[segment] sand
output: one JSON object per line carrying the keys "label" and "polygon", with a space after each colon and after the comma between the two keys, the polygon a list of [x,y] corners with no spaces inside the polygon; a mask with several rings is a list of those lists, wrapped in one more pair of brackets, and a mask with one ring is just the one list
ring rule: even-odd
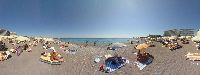
{"label": "sand", "polygon": [[[53,45],[58,52],[64,57],[65,61],[60,65],[50,65],[39,61],[39,59],[41,52],[46,51],[42,49],[42,44],[40,44],[36,47],[32,47],[33,51],[29,53],[24,51],[20,56],[15,55],[17,54],[12,54],[12,58],[9,59],[4,61],[0,61],[0,75],[196,75],[200,74],[200,61],[192,61],[186,60],[186,59],[185,55],[189,52],[200,52],[196,50],[194,43],[190,42],[190,44],[183,45],[183,48],[175,50],[176,51],[171,51],[167,48],[161,47],[161,43],[155,43],[157,47],[152,47],[147,49],[148,52],[153,55],[155,59],[152,64],[149,65],[144,69],[140,71],[134,64],[136,60],[136,55],[133,53],[138,51],[133,48],[134,45],[128,44],[127,43],[128,46],[118,50],[117,53],[119,55],[125,57],[129,59],[130,63],[118,70],[114,72],[110,73],[106,73],[98,71],[98,67],[99,63],[94,63],[94,60],[97,55],[102,56],[106,54],[111,52],[106,50],[107,46],[89,46],[85,48],[78,48],[78,50],[75,55],[65,53],[64,51],[58,48],[58,45]],[[11,45],[6,43],[6,44],[9,48],[9,49],[14,46]],[[103,58],[100,63],[103,63],[105,59]]]}

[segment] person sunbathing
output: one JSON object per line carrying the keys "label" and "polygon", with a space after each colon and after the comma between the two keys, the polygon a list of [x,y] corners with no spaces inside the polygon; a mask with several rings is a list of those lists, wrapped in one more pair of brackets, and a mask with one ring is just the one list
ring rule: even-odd
{"label": "person sunbathing", "polygon": [[14,47],[9,50],[11,51],[9,52],[16,53],[16,51],[15,47]]}
{"label": "person sunbathing", "polygon": [[30,45],[26,44],[24,45],[23,46],[23,50],[26,50],[30,47],[28,46]]}
{"label": "person sunbathing", "polygon": [[64,61],[63,57],[62,57],[56,52],[54,51],[50,53],[51,57],[50,55],[50,60],[53,61],[58,61],[63,62]]}
{"label": "person sunbathing", "polygon": [[7,52],[0,53],[0,61],[3,61],[9,58],[10,56],[10,52],[9,51],[5,51]]}
{"label": "person sunbathing", "polygon": [[149,54],[145,52],[144,53],[140,53],[140,50],[137,55],[137,61],[138,61],[142,63],[144,63],[148,60]]}

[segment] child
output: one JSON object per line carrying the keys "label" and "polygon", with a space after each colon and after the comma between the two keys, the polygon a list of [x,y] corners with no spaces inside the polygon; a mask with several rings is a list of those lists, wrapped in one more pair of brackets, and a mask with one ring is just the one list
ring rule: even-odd
{"label": "child", "polygon": [[99,71],[105,72],[103,71],[105,71],[104,68],[104,64],[100,64],[99,67]]}

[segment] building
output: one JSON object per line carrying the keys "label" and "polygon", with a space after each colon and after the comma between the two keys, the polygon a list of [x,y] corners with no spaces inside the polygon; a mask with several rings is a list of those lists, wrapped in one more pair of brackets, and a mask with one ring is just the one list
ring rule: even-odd
{"label": "building", "polygon": [[180,31],[177,29],[172,29],[174,30],[170,30],[164,31],[164,35],[162,36],[180,36]]}
{"label": "building", "polygon": [[180,36],[194,36],[194,29],[180,29]]}
{"label": "building", "polygon": [[10,36],[10,31],[4,29],[0,29],[0,35],[3,36]]}
{"label": "building", "polygon": [[194,36],[194,29],[174,29],[170,30],[164,31],[164,35],[162,36]]}

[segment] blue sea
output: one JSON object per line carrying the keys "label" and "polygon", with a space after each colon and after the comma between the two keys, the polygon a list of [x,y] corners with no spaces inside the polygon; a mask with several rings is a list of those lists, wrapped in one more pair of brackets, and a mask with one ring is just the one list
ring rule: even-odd
{"label": "blue sea", "polygon": [[77,43],[86,43],[87,40],[89,44],[90,43],[94,43],[96,41],[97,44],[106,44],[119,42],[122,43],[128,43],[130,39],[131,40],[134,40],[130,38],[61,38],[60,40],[64,42],[68,42]]}

